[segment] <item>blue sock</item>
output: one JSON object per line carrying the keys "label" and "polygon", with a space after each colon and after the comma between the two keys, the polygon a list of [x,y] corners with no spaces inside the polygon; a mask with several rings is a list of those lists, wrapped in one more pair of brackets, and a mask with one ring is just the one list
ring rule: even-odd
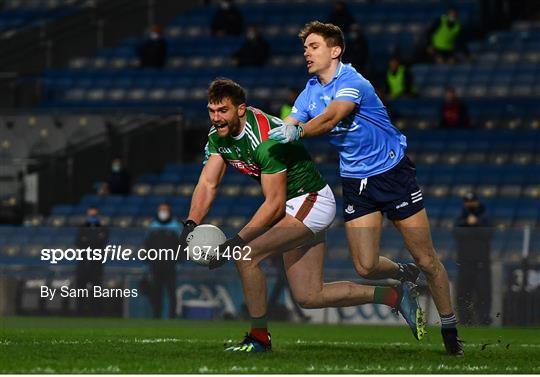
{"label": "blue sock", "polygon": [[457,320],[454,313],[451,313],[447,315],[440,315],[442,329],[451,329],[456,328],[457,324]]}

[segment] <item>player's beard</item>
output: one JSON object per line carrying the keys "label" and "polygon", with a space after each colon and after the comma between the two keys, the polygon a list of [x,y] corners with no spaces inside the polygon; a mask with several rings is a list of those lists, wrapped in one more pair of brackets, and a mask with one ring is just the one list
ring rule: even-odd
{"label": "player's beard", "polygon": [[[214,127],[218,133],[219,137],[236,136],[239,134],[240,130],[240,120],[241,119],[238,118],[234,119],[229,120],[231,121],[226,121],[222,123],[214,123]],[[224,131],[227,130],[225,134]]]}
{"label": "player's beard", "polygon": [[235,118],[228,121],[228,124],[229,136],[238,136],[240,132],[240,119],[239,117],[235,117]]}

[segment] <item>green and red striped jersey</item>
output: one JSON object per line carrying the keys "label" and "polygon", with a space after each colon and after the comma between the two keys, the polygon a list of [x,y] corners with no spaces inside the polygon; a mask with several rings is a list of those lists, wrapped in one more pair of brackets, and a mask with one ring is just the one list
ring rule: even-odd
{"label": "green and red striped jersey", "polygon": [[254,107],[248,107],[246,111],[246,123],[239,135],[235,136],[220,137],[213,126],[208,135],[208,142],[206,146],[206,160],[210,154],[219,154],[231,165],[242,173],[250,175],[260,181],[261,174],[272,174],[287,171],[287,200],[311,192],[316,192],[326,186],[326,182],[316,167],[305,147],[299,142],[284,144],[268,139],[268,133],[272,128],[279,127],[282,123],[281,119],[269,115]]}

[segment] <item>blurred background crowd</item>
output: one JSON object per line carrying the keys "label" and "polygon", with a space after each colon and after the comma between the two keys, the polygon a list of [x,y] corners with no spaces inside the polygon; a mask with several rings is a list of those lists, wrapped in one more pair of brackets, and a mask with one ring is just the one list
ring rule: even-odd
{"label": "blurred background crowd", "polygon": [[[345,33],[347,46],[343,59],[371,81],[385,103],[395,125],[408,137],[408,155],[416,163],[437,249],[451,274],[462,323],[539,324],[540,252],[540,2],[532,0],[360,0],[340,1],[268,0],[178,1],[150,0],[2,0],[0,4],[0,224],[0,266],[4,301],[0,300],[0,313],[77,313],[135,316],[190,316],[187,301],[200,301],[195,315],[241,316],[240,288],[225,275],[202,276],[195,265],[137,263],[83,266],[68,262],[51,268],[38,260],[41,248],[107,243],[154,247],[174,244],[199,173],[209,124],[206,111],[206,87],[217,75],[234,79],[248,90],[248,103],[284,119],[308,78],[298,31],[306,22],[316,19],[339,25]],[[36,282],[67,280],[82,286],[101,283],[119,287],[135,283],[147,295],[148,305],[114,303],[97,311],[93,303],[46,303],[35,296]],[[260,187],[245,177],[229,171],[207,221],[226,229],[242,227],[260,202]],[[354,277],[339,215],[328,235],[330,248],[327,263],[328,276]],[[341,192],[336,151],[323,139],[304,141],[341,205]],[[310,318],[288,300],[278,260],[268,269],[275,272],[276,290],[272,295],[276,316],[306,320]],[[383,234],[381,254],[403,259],[408,255],[397,234],[388,226]],[[203,302],[218,302],[208,309]]]}

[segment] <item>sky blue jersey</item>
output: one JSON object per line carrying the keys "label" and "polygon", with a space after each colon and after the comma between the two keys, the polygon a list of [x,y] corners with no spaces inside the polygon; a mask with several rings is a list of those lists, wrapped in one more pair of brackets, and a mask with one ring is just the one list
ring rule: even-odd
{"label": "sky blue jersey", "polygon": [[332,81],[325,85],[321,84],[317,77],[312,77],[296,100],[290,116],[303,123],[308,121],[322,113],[332,100],[351,101],[356,104],[356,108],[329,132],[330,142],[338,149],[340,156],[340,173],[342,177],[357,178],[365,178],[386,172],[395,166],[403,158],[407,144],[406,137],[402,134],[392,125],[385,107],[376,94],[372,84],[367,80],[349,64],[339,63]]}

